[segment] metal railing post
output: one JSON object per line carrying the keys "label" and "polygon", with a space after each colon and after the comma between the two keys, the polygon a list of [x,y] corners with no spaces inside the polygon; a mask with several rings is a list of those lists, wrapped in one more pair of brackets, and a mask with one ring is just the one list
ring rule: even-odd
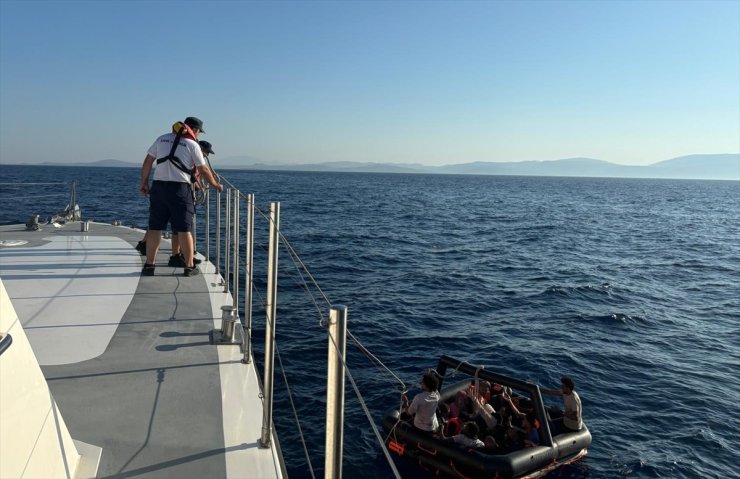
{"label": "metal railing post", "polygon": [[205,243],[205,255],[206,261],[211,261],[210,254],[210,189],[206,187],[205,193],[206,197],[205,206],[205,221],[204,225]]}
{"label": "metal railing post", "polygon": [[253,258],[254,236],[254,194],[250,194],[246,196],[247,212],[247,222],[245,236],[245,297],[243,310],[245,327],[245,333],[243,337],[244,354],[242,362],[248,364],[251,360],[251,342],[252,320],[252,296],[253,274]]}
{"label": "metal railing post", "polygon": [[235,312],[235,317],[239,317],[238,309],[239,289],[239,254],[240,250],[239,245],[239,234],[240,221],[239,208],[240,190],[234,190],[233,201],[233,252],[232,256],[233,282],[233,304]]}
{"label": "metal railing post", "polygon": [[219,275],[221,270],[220,265],[220,246],[221,238],[220,240],[221,230],[221,191],[217,190],[216,197],[216,241],[215,248],[216,252],[215,273],[217,275]]}
{"label": "metal railing post", "polygon": [[197,250],[197,216],[195,212],[193,215],[193,229],[192,233],[193,239],[193,254],[195,257],[195,254]]}
{"label": "metal railing post", "polygon": [[263,421],[259,446],[263,448],[269,447],[271,440],[272,424],[274,357],[276,312],[278,259],[279,221],[280,202],[271,202],[270,207],[269,241],[268,256],[268,270],[266,304],[265,351],[264,369],[263,404]]}
{"label": "metal railing post", "polygon": [[343,436],[345,386],[345,368],[344,361],[346,350],[347,307],[341,305],[331,306],[329,317],[328,332],[327,397],[325,457],[325,479],[342,479]]}
{"label": "metal railing post", "polygon": [[226,201],[225,216],[224,245],[224,273],[223,277],[224,281],[224,293],[229,293],[230,265],[230,249],[231,227],[231,198],[234,190],[230,187],[227,191]]}

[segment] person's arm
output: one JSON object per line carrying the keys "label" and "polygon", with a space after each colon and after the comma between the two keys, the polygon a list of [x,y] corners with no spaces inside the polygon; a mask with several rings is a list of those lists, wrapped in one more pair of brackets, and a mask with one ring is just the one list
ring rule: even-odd
{"label": "person's arm", "polygon": [[223,191],[223,185],[218,182],[214,177],[208,165],[201,165],[197,167],[197,169],[210,185],[217,189],[219,191]]}
{"label": "person's arm", "polygon": [[478,414],[482,417],[488,428],[493,428],[497,425],[497,421],[493,417],[483,406],[485,400],[481,399],[473,401],[475,407]]}
{"label": "person's arm", "polygon": [[513,413],[518,416],[525,416],[525,414],[524,413],[520,412],[508,394],[504,394],[504,396],[503,396],[505,400],[509,405]]}
{"label": "person's arm", "polygon": [[148,182],[152,167],[155,160],[155,157],[149,154],[148,154],[145,159],[142,166],[141,174],[140,191],[146,196],[149,192],[149,186]]}
{"label": "person's arm", "polygon": [[406,412],[410,415],[415,415],[420,402],[419,400],[420,396],[417,394],[412,401],[410,405],[407,409]]}
{"label": "person's arm", "polygon": [[562,391],[560,390],[554,389],[550,389],[540,388],[540,392],[543,394],[554,395],[558,395],[562,396]]}

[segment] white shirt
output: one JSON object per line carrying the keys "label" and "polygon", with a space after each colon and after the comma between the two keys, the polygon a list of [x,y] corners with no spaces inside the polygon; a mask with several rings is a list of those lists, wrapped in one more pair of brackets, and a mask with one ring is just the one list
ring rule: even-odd
{"label": "white shirt", "polygon": [[579,430],[583,427],[582,416],[582,407],[580,398],[576,392],[572,391],[569,395],[562,394],[565,411],[565,413],[576,412],[577,416],[577,420],[571,419],[564,415],[563,420],[563,425],[572,430]]}
{"label": "white shirt", "polygon": [[440,396],[437,391],[431,392],[427,391],[423,391],[416,395],[408,409],[408,414],[414,414],[414,426],[425,431],[436,431],[439,425],[436,415],[436,410]]}
{"label": "white shirt", "polygon": [[[181,138],[177,147],[174,153],[188,169],[206,164],[198,142],[188,138]],[[159,164],[154,161],[154,168],[155,166],[153,180],[162,181],[183,182],[190,183],[189,175],[181,171],[170,161],[166,161]],[[172,147],[172,143],[176,135],[173,133],[167,133],[157,138],[149,149],[147,153],[157,159],[168,156]]]}

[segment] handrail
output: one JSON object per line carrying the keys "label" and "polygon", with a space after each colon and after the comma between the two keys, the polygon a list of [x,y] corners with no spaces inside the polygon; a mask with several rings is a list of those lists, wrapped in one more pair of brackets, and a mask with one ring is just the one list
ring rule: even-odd
{"label": "handrail", "polygon": [[553,442],[542,397],[540,389],[538,385],[505,376],[482,368],[463,361],[458,360],[444,354],[440,359],[436,371],[440,381],[439,387],[441,387],[447,372],[448,367],[468,375],[506,386],[529,393],[534,403],[536,412],[541,424],[541,437],[543,445],[553,447]]}
{"label": "handrail", "polygon": [[[279,242],[285,247],[297,270],[304,287],[314,303],[321,319],[320,324],[326,324],[322,308],[306,282],[306,277],[319,296],[329,308],[334,307],[322,290],[306,266],[279,229],[279,202],[270,203],[270,212],[263,211],[255,206],[254,195],[242,193],[224,177],[220,175],[220,180],[226,187],[224,198],[219,190],[215,193],[215,249],[211,250],[211,214],[209,189],[206,189],[205,208],[205,248],[207,261],[215,261],[215,271],[219,285],[224,287],[223,292],[231,294],[233,303],[227,306],[234,314],[239,310],[240,265],[245,268],[243,321],[235,314],[235,318],[242,333],[242,363],[247,364],[251,362],[252,346],[252,313],[254,223],[255,213],[261,215],[269,224],[269,244],[267,274],[267,297],[263,298],[266,312],[265,333],[264,368],[262,381],[263,419],[261,435],[258,441],[258,447],[270,447],[273,431],[272,411],[275,352],[278,348],[275,340],[278,255]],[[346,364],[344,346],[340,349],[330,334],[330,349],[337,349],[338,361],[344,369],[396,478],[400,476],[355,382]],[[327,467],[335,477],[341,477],[341,460],[342,442],[340,438],[331,457],[332,467]],[[245,248],[243,262],[240,258],[240,243],[241,219],[239,202],[243,197],[246,207]],[[346,331],[365,354],[381,365],[385,366]],[[234,344],[232,337],[229,341],[218,344]],[[335,430],[331,434],[343,433]],[[401,381],[394,373],[394,379]],[[225,246],[221,250],[222,239]],[[212,259],[209,252],[216,256]],[[344,423],[340,416],[339,423]]]}
{"label": "handrail", "polygon": [[0,355],[1,355],[9,348],[13,341],[12,338],[13,337],[9,334],[4,334],[0,340]]}

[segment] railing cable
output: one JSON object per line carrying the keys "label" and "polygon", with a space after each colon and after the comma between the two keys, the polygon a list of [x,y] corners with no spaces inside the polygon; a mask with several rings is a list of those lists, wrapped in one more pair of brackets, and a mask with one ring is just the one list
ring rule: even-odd
{"label": "railing cable", "polygon": [[397,479],[401,479],[401,475],[397,469],[394,462],[376,425],[360,391],[351,373],[344,357],[334,339],[331,335],[328,335],[345,369],[345,372],[354,390],[359,402],[378,441],[391,469]]}
{"label": "railing cable", "polygon": [[[277,355],[277,359],[280,364],[281,371],[288,394],[288,398],[296,423],[301,444],[303,448],[312,478],[315,479],[315,475],[314,471],[308,450],[306,441],[296,407],[292,392],[290,388],[284,364],[283,364],[279,349],[276,340],[275,345],[275,351]],[[254,284],[253,283],[252,287],[258,298],[259,304],[266,308],[266,301]]]}
{"label": "railing cable", "polygon": [[353,340],[359,349],[377,365],[389,373],[394,378],[399,382],[401,386],[399,389],[402,394],[407,392],[408,390],[405,383],[389,368],[378,358],[370,351],[348,330],[347,333],[349,337]]}
{"label": "railing cable", "polygon": [[[331,308],[331,303],[303,261],[282,232],[278,229],[278,234],[296,269],[298,285],[308,293],[319,315],[321,324],[326,323],[324,314],[306,279],[307,278],[327,305]],[[396,468],[392,458],[362,395],[347,365],[346,360],[339,349],[334,339],[329,335],[332,343],[337,350],[340,359],[343,364],[347,376],[372,429],[396,478],[401,479],[400,474]],[[312,477],[315,478],[307,447],[289,385],[284,365],[276,345],[276,349],[285,384],[288,391],[289,401],[292,407],[298,430]],[[378,358],[363,345],[351,332],[346,331],[360,351],[368,357],[376,366],[384,369],[401,385],[399,389],[404,393],[407,391],[405,383]],[[233,184],[221,175],[220,180],[235,190],[242,197],[247,198]],[[255,211],[268,221],[272,221],[271,217],[261,209],[255,206]],[[257,294],[261,303],[265,305],[265,301],[253,283],[252,287]]]}
{"label": "railing cable", "polygon": [[285,370],[276,341],[275,348],[278,360],[286,387],[290,404],[292,409],[299,435],[309,469],[312,478],[315,479],[314,471],[301,425],[297,410],[293,398]]}

